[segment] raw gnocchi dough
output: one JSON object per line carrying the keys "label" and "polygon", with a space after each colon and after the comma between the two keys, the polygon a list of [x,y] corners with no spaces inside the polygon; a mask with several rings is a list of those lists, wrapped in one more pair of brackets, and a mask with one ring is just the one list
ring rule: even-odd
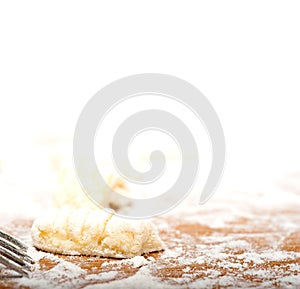
{"label": "raw gnocchi dough", "polygon": [[54,210],[40,218],[34,221],[31,232],[34,246],[38,248],[49,252],[70,255],[83,255],[122,258],[129,258],[151,252],[162,250],[164,246],[155,229],[151,223],[147,221],[122,219],[99,209],[98,210],[82,209],[74,209],[63,207],[64,208]]}
{"label": "raw gnocchi dough", "polygon": [[[58,208],[66,206],[77,209],[79,208],[86,207],[98,210],[99,208],[96,204],[89,199],[81,187],[77,177],[73,168],[66,167],[60,171],[58,180],[57,191],[54,195],[54,205]],[[87,172],[87,177],[92,179],[91,180],[94,184],[94,191],[100,196],[102,196],[101,204],[106,207],[114,210],[118,212],[125,212],[130,207],[130,203],[120,203],[119,199],[114,199],[110,192],[105,190],[97,180],[96,175],[91,172]],[[130,193],[125,180],[111,173],[106,173],[105,180],[109,187],[120,194],[129,195]]]}

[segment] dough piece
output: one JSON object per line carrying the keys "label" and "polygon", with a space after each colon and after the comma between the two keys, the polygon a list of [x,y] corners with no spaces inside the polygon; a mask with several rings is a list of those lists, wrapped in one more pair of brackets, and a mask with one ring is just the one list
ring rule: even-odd
{"label": "dough piece", "polygon": [[164,246],[152,224],[147,221],[133,220],[122,219],[99,209],[98,210],[80,209],[75,210],[66,207],[53,211],[36,220],[33,224],[31,232],[34,246],[45,251],[68,255],[83,255],[122,258],[129,258],[151,252],[162,250]]}
{"label": "dough piece", "polygon": [[[81,187],[77,177],[73,168],[64,168],[60,173],[58,183],[57,191],[54,195],[54,203],[55,207],[59,208],[65,206],[69,206],[75,209],[86,207],[90,209],[94,209],[98,210],[99,208],[94,202],[90,200]],[[120,203],[119,199],[114,199],[112,195],[104,188],[100,186],[102,185],[98,182],[96,177],[92,172],[88,172],[87,177],[92,179],[90,180],[94,182],[94,191],[98,194],[102,196],[101,204],[106,207],[108,207],[118,212],[125,211],[130,207],[130,203]],[[108,185],[115,191],[121,194],[125,195],[129,195],[129,191],[126,183],[126,181],[117,176],[110,173],[105,176],[105,180]]]}

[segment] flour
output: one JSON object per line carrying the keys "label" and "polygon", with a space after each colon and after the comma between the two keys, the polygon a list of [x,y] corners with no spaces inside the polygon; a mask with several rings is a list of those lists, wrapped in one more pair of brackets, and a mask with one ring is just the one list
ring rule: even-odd
{"label": "flour", "polygon": [[[86,274],[86,271],[82,269],[78,266],[72,263],[59,258],[52,254],[38,251],[34,248],[30,248],[28,253],[33,259],[36,263],[34,265],[33,271],[31,274],[30,278],[22,278],[16,282],[21,286],[28,286],[31,288],[47,288],[51,289],[53,288],[57,288],[57,280],[64,281],[75,279],[75,280]],[[54,267],[49,270],[43,271],[40,270],[40,261],[45,258],[56,263]],[[68,284],[60,284],[60,288],[71,288],[69,281]]]}
{"label": "flour", "polygon": [[149,258],[148,260],[142,256],[138,256],[131,258],[118,261],[103,262],[102,267],[113,266],[115,266],[119,268],[123,266],[124,265],[130,266],[133,268],[138,268],[146,265],[150,262],[148,261],[154,261],[153,258]]}
{"label": "flour", "polygon": [[[29,189],[20,195],[21,188],[16,186],[6,187],[1,187],[2,192],[8,192],[5,202],[0,203],[1,227],[10,229],[30,246],[29,254],[36,262],[30,279],[24,278],[16,280],[18,286],[27,286],[33,289],[54,288],[73,289],[77,288],[94,289],[108,288],[121,289],[133,288],[146,289],[159,289],[163,288],[182,289],[188,288],[192,289],[225,287],[234,288],[240,287],[247,288],[253,287],[263,289],[271,288],[277,286],[293,289],[300,287],[300,255],[299,248],[290,248],[283,242],[292,234],[300,230],[299,214],[300,200],[299,194],[282,191],[272,188],[263,192],[246,191],[242,193],[234,190],[227,194],[223,193],[216,194],[211,201],[203,206],[197,206],[197,198],[190,198],[173,211],[162,217],[154,219],[160,233],[165,239],[167,249],[150,257],[146,255],[123,260],[101,260],[97,266],[88,271],[78,262],[73,262],[72,258],[64,259],[58,256],[33,249],[31,238],[28,229],[21,224],[11,225],[13,221],[19,218],[32,220],[51,206],[50,194],[37,194],[37,189],[30,193]],[[43,259],[49,260],[54,267],[47,271],[42,270]],[[132,270],[130,275],[124,272],[124,268]],[[184,226],[192,226],[188,231]],[[91,258],[96,264],[98,259]],[[292,213],[286,214],[287,209]],[[184,227],[179,228],[182,223]]]}

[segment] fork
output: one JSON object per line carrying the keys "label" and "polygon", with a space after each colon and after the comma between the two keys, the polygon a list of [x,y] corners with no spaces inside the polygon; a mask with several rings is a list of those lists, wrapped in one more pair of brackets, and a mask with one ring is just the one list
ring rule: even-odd
{"label": "fork", "polygon": [[8,269],[16,272],[20,275],[12,275],[14,274],[6,275],[0,275],[0,279],[3,278],[24,277],[22,276],[28,277],[34,263],[33,259],[27,254],[28,246],[14,237],[0,230],[0,264],[4,265]]}

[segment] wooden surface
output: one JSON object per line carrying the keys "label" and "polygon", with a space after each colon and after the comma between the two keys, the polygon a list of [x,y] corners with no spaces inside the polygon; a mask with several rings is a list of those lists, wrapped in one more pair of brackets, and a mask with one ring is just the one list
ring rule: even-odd
{"label": "wooden surface", "polygon": [[[167,288],[246,288],[255,287],[266,288],[288,288],[300,288],[300,223],[299,208],[296,204],[294,207],[266,210],[251,208],[251,214],[244,216],[234,215],[231,210],[221,207],[213,209],[200,209],[196,219],[193,212],[188,215],[175,215],[159,218],[154,221],[158,224],[160,234],[168,249],[162,252],[148,254],[144,257],[150,260],[143,267],[155,280],[161,287],[164,283]],[[33,274],[32,279],[37,281],[32,285],[23,287],[21,283],[30,284],[25,279],[13,280],[4,279],[0,281],[0,288],[38,288],[39,279],[44,279],[43,287],[48,277],[49,284],[56,284],[57,288],[82,288],[91,284],[108,284],[117,280],[125,280],[129,277],[135,275],[142,268],[136,268],[132,265],[112,259],[92,257],[56,256],[60,259],[54,260],[46,257],[40,260],[39,267]],[[1,228],[30,243],[29,232],[32,220],[16,219],[3,224]],[[55,276],[48,274],[49,270],[57,265],[61,258],[85,270],[84,274],[70,278],[61,275]],[[209,220],[213,220],[212,215],[222,223],[209,225]],[[105,272],[116,272],[112,274],[106,274],[106,278],[101,278]],[[121,287],[120,283],[115,283],[115,288]],[[140,284],[141,289],[147,284]],[[139,279],[131,281],[136,283]],[[102,266],[105,261],[106,266]]]}

